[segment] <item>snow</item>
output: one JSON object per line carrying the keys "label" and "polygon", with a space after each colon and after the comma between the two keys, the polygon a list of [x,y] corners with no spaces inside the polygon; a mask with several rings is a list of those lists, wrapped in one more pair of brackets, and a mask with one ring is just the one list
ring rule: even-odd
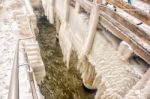
{"label": "snow", "polygon": [[[11,71],[13,64],[14,54],[17,42],[18,39],[24,37],[20,35],[20,30],[18,27],[18,23],[15,19],[14,14],[15,16],[17,12],[18,13],[21,15],[25,15],[26,11],[24,3],[22,0],[4,0],[2,6],[3,4],[3,8],[1,9],[0,10],[0,58],[1,56],[0,61],[0,99],[7,99],[9,88],[10,83]],[[31,96],[32,98],[29,82],[27,77],[27,73],[24,66],[23,68],[23,66],[19,68],[20,73],[19,77],[20,81],[20,91],[21,93],[20,98],[23,99],[32,99]],[[27,86],[24,86],[25,85]]]}

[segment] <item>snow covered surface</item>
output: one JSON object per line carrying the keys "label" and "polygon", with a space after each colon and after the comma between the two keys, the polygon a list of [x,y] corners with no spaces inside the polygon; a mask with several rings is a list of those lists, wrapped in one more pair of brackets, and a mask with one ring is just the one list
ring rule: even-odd
{"label": "snow covered surface", "polygon": [[[23,38],[20,34],[20,29],[18,28],[18,24],[15,19],[14,16],[17,13],[19,13],[19,15],[25,15],[26,11],[25,6],[23,0],[3,0],[3,8],[0,9],[0,58],[1,56],[0,63],[0,99],[7,99],[9,88],[10,83],[11,71],[13,64],[14,54],[17,42],[17,41],[19,38]],[[27,75],[27,73],[24,66],[23,66],[19,68],[19,73],[20,73],[19,77],[20,81],[20,99],[32,99],[32,97],[29,83]]]}

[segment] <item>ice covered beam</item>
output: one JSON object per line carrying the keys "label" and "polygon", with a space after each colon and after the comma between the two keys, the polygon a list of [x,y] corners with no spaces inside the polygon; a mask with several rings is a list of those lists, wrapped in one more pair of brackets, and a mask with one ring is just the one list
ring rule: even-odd
{"label": "ice covered beam", "polygon": [[150,0],[140,0],[146,3],[150,4]]}
{"label": "ice covered beam", "polygon": [[[123,25],[122,25],[119,22],[121,22],[120,20],[126,20],[120,17],[119,19],[117,18],[117,21],[116,21],[112,18],[113,17],[113,13],[110,13],[110,12],[112,12],[111,10],[109,13],[107,12],[104,13],[104,12],[100,12],[101,13],[100,16],[101,18],[100,18],[100,24],[102,24],[102,26],[104,26],[107,29],[113,34],[119,38],[127,42],[132,48],[137,55],[140,56],[142,59],[145,60],[148,64],[150,64],[150,58],[149,57],[150,57],[150,51],[149,51],[150,49],[149,49],[149,46],[147,46],[148,44],[145,43],[146,38],[142,38],[145,39],[144,41],[143,40],[141,41],[141,36],[140,37],[137,37],[138,35],[135,32],[134,33],[130,31],[130,28],[127,27],[126,29]],[[80,4],[81,7],[83,7],[87,12],[90,12],[91,9],[92,8],[92,4],[91,3],[89,3],[87,1],[86,2],[84,0],[77,0],[77,1]],[[128,21],[124,21],[122,23],[124,23],[125,26],[125,23],[130,23]],[[131,24],[131,23],[130,24],[126,24],[126,27],[127,25],[132,25],[133,26],[133,24]],[[145,45],[143,45],[143,43],[146,44],[146,46]],[[111,17],[107,15],[111,15]],[[144,31],[142,35],[144,35]],[[137,29],[136,31],[139,30]],[[118,23],[117,21],[119,21]],[[117,14],[114,14],[117,15]],[[136,27],[136,28],[138,28]],[[131,29],[131,30],[133,30]],[[103,14],[102,13],[103,13]],[[110,13],[110,14],[109,14]],[[111,14],[112,14],[112,15]],[[134,27],[135,28],[135,27]]]}
{"label": "ice covered beam", "polygon": [[123,18],[124,17],[118,14],[114,11],[108,8],[103,6],[104,7],[100,7],[100,13],[102,11],[106,13],[106,14],[110,16],[122,25],[130,30],[143,40],[143,42],[147,42],[145,43],[150,44],[150,35],[148,35],[148,33],[139,27],[138,26],[127,19]]}
{"label": "ice covered beam", "polygon": [[148,51],[147,46],[146,48],[143,44],[143,40],[142,42],[141,39],[134,34],[128,29],[123,26],[119,23],[106,14],[102,12],[101,13],[101,19],[100,24],[110,31],[110,32],[119,38],[125,41],[131,46],[135,53],[143,59],[148,63],[150,64],[150,57],[149,59],[150,55],[150,51]]}
{"label": "ice covered beam", "polygon": [[76,0],[80,5],[81,7],[85,9],[85,11],[90,12],[92,7],[92,4],[90,2],[83,0],[85,1],[81,0]]}
{"label": "ice covered beam", "polygon": [[106,0],[109,2],[107,3],[113,4],[113,5],[118,7],[122,9],[124,9],[124,11],[125,11],[138,19],[149,25],[150,25],[150,15],[147,13],[131,5],[127,3],[122,0]]}

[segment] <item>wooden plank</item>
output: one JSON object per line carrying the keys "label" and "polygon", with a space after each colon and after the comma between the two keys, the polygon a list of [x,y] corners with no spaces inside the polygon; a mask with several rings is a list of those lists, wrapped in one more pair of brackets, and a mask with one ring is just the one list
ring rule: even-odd
{"label": "wooden plank", "polygon": [[95,3],[100,4],[102,3],[102,0],[94,0]]}
{"label": "wooden plank", "polygon": [[150,15],[147,13],[129,4],[121,0],[107,0],[108,2],[109,3],[110,3],[122,9],[126,9],[123,11],[125,11],[138,19],[149,25],[150,25]]}
{"label": "wooden plank", "polygon": [[91,11],[92,5],[90,2],[86,2],[82,0],[76,0],[81,6],[81,7],[85,9],[85,11],[90,12]]}
{"label": "wooden plank", "polygon": [[130,30],[143,40],[145,42],[149,44],[150,44],[150,35],[144,31],[144,30],[140,28],[135,24],[131,23],[131,22],[124,18],[120,15],[118,14],[114,11],[108,8],[103,6],[104,7],[100,7],[100,13],[102,11],[106,13],[106,14],[110,16],[114,19],[116,20],[124,26]]}
{"label": "wooden plank", "polygon": [[[108,14],[108,11],[106,12],[107,14],[104,13],[104,11],[101,11],[100,14],[100,21],[101,25],[107,29],[114,35],[119,38],[125,41],[133,48],[134,52],[149,64],[150,64],[150,49],[149,49],[143,45],[143,43],[147,45],[146,43],[140,40],[142,39],[136,35],[138,34],[136,32],[135,34],[135,30],[138,31],[135,29],[135,27],[136,26],[132,24],[127,21],[127,20],[125,21],[125,18],[123,21],[123,17],[122,19],[121,17],[119,22],[123,23],[121,21],[126,22],[128,23],[128,24],[125,24],[123,25],[127,26],[129,24],[129,25],[133,27],[134,27],[134,29],[132,30],[131,28],[130,28],[128,29],[123,26],[112,18],[113,14],[111,13]],[[76,0],[80,2],[77,2],[88,12],[89,12],[92,6],[92,4],[89,4],[85,2],[82,0]],[[145,38],[144,38],[146,34],[143,34],[139,33],[138,35],[143,35],[143,39],[143,40],[145,41],[147,41],[148,40],[144,40],[144,39],[147,39]],[[133,31],[133,30],[134,30],[134,33],[129,30],[130,29]],[[142,32],[140,29],[139,32]],[[117,17],[119,17],[118,15]],[[111,16],[108,16],[109,15]]]}
{"label": "wooden plank", "polygon": [[148,4],[150,4],[150,0],[140,0]]}
{"label": "wooden plank", "polygon": [[150,64],[150,53],[148,48],[147,50],[147,48],[143,46],[143,42],[141,42],[140,38],[135,35],[129,30],[113,19],[109,16],[108,17],[105,13],[101,12],[100,16],[101,16],[100,20],[100,24],[107,29],[114,35],[119,38],[125,41],[133,48],[134,52],[149,64]]}

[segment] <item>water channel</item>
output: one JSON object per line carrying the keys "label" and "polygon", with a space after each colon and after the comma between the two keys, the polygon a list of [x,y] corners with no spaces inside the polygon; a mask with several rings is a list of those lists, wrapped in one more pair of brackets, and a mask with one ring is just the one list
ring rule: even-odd
{"label": "water channel", "polygon": [[[56,34],[55,25],[51,25],[45,17],[41,17],[43,18],[38,19],[38,23],[39,33],[37,36],[37,39],[39,43],[40,48],[43,61],[45,65],[46,71],[46,76],[44,80],[40,86],[40,89],[42,93],[45,97],[45,99],[94,99],[94,94],[96,93],[92,93],[87,91],[83,87],[81,78],[80,73],[76,70],[75,66],[77,62],[77,61],[75,57],[71,59],[70,66],[69,70],[68,71],[63,61],[63,56],[59,45],[59,41],[56,38]],[[74,54],[73,56],[75,56]]]}

